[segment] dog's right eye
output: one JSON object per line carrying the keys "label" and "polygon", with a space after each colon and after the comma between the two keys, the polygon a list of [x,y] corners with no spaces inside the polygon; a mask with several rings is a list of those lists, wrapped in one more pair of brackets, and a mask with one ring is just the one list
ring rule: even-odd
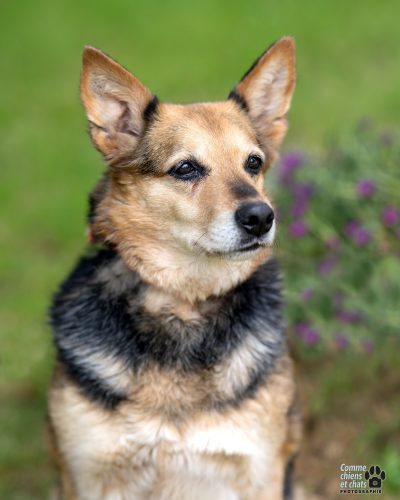
{"label": "dog's right eye", "polygon": [[177,165],[172,168],[168,173],[172,176],[178,179],[185,180],[195,180],[203,175],[203,169],[195,163],[186,160],[181,162]]}

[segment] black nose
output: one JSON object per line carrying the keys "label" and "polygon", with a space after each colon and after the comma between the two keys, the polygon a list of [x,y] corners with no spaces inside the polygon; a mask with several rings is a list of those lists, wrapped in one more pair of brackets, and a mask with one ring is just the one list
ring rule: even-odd
{"label": "black nose", "polygon": [[274,218],[274,213],[271,207],[265,203],[257,202],[259,203],[249,203],[241,205],[235,212],[235,219],[239,227],[243,228],[247,233],[259,237],[267,233],[271,229]]}

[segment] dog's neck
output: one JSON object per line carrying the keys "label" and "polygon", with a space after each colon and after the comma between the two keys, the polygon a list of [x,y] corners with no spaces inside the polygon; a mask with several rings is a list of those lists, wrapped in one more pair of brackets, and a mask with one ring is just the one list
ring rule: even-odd
{"label": "dog's neck", "polygon": [[[168,377],[175,373],[168,383],[173,385],[187,377],[205,377],[209,384],[199,394],[193,410],[235,405],[254,394],[285,349],[282,323],[279,268],[273,259],[259,266],[249,278],[223,296],[192,304],[171,301],[172,295],[144,282],[136,272],[131,272],[116,252],[104,249],[82,259],[64,283],[55,297],[51,313],[51,320],[60,359],[70,375],[90,398],[112,409],[122,401],[130,399],[138,376],[152,366]],[[179,407],[181,399],[180,395],[170,402],[172,410],[183,418],[188,409]],[[165,415],[164,401],[159,410]]]}
{"label": "dog's neck", "polygon": [[184,252],[170,251],[166,247],[154,246],[143,252],[138,248],[118,249],[121,256],[128,267],[139,274],[142,279],[150,285],[149,293],[153,293],[153,298],[158,297],[154,304],[171,303],[180,304],[180,310],[189,309],[184,313],[191,315],[192,306],[204,301],[213,296],[221,296],[244,281],[264,262],[270,257],[270,249],[262,249],[253,259],[245,260],[228,260],[217,256],[195,255]]}

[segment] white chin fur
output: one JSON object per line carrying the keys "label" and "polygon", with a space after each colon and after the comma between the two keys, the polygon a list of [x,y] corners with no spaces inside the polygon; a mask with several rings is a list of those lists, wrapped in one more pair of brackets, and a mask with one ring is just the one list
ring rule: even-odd
{"label": "white chin fur", "polygon": [[266,246],[271,246],[274,240],[276,229],[275,220],[269,232],[257,241],[261,246],[253,250],[243,251],[238,250],[242,245],[242,234],[235,221],[231,213],[227,214],[223,214],[210,225],[208,232],[199,239],[196,245],[209,255],[213,255],[230,260],[247,260],[253,258],[260,249]]}
{"label": "white chin fur", "polygon": [[231,252],[223,254],[220,255],[220,258],[237,261],[243,261],[251,259],[264,247],[259,247],[253,250],[242,252],[239,251],[235,252]]}

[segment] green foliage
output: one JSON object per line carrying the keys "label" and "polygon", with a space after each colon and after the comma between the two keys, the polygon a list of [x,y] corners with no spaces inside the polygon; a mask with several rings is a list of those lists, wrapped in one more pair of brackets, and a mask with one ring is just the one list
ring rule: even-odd
{"label": "green foliage", "polygon": [[398,171],[400,159],[400,144],[398,138],[387,133],[379,135],[363,122],[357,131],[348,139],[330,147],[327,153],[315,159],[296,152],[288,153],[282,157],[277,174],[276,199],[280,216],[279,247],[286,273],[288,296],[288,318],[295,333],[308,345],[318,345],[320,338],[324,348],[346,348],[348,343],[358,349],[370,350],[390,337],[400,337],[400,186]]}
{"label": "green foliage", "polygon": [[388,489],[386,490],[395,496],[400,490],[400,456],[398,448],[394,445],[387,446],[382,454],[382,458],[380,462],[382,465],[382,469],[386,471],[390,471],[387,476],[387,482],[384,487]]}

